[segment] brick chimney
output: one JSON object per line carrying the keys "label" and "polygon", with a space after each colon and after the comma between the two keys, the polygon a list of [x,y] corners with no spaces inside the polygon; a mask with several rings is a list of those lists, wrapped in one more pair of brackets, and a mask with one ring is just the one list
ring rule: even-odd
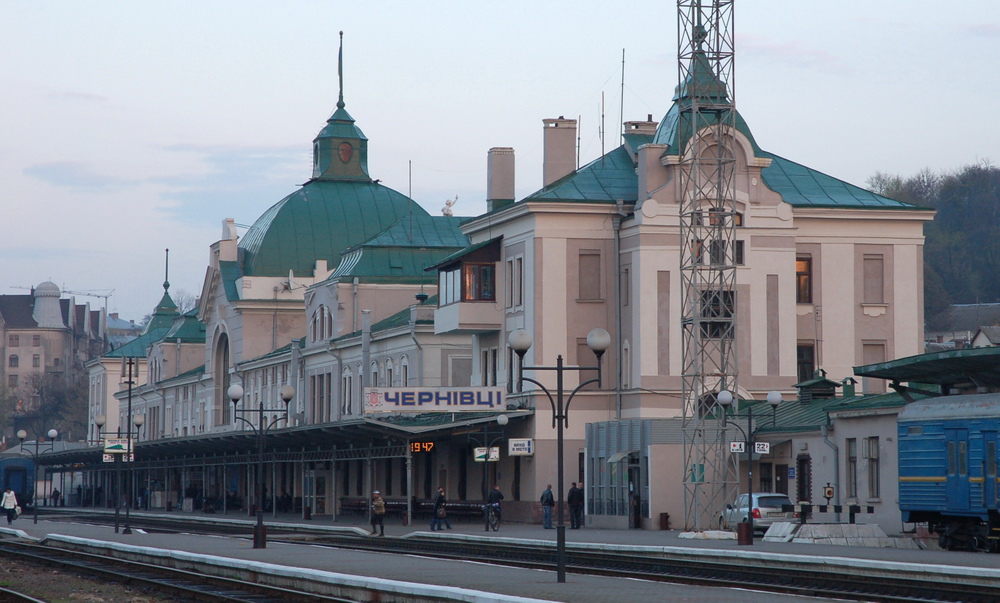
{"label": "brick chimney", "polygon": [[515,162],[514,149],[509,147],[493,147],[488,151],[487,170],[487,211],[493,211],[514,203],[515,197]]}
{"label": "brick chimney", "polygon": [[573,172],[576,168],[575,148],[576,144],[577,121],[561,116],[557,119],[543,119],[544,131],[543,186],[547,186],[553,182]]}

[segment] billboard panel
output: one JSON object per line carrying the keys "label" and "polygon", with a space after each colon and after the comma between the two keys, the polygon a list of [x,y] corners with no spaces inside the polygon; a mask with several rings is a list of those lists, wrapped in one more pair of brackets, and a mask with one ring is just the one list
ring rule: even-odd
{"label": "billboard panel", "polygon": [[364,390],[364,413],[390,413],[409,412],[414,413],[437,412],[452,412],[506,410],[505,389],[502,387],[422,387],[400,388],[366,388]]}

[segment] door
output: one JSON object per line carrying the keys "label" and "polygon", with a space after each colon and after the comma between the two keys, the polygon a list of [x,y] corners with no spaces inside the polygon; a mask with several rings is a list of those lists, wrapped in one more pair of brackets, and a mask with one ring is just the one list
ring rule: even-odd
{"label": "door", "polygon": [[629,512],[629,528],[641,529],[641,511],[642,507],[641,502],[641,493],[642,489],[639,482],[640,478],[640,468],[638,464],[629,464],[628,469]]}
{"label": "door", "polygon": [[970,485],[968,471],[968,429],[949,429],[945,428],[945,436],[947,457],[946,480],[946,496],[948,509],[959,511],[968,511],[970,504]]}
{"label": "door", "polygon": [[984,456],[982,464],[984,481],[983,486],[983,504],[985,508],[997,510],[997,467],[998,463],[997,452],[997,432],[985,431],[983,434],[984,443],[983,448],[984,452]]}
{"label": "door", "polygon": [[789,466],[786,464],[779,464],[775,466],[776,470],[774,477],[774,493],[788,494],[788,484]]}

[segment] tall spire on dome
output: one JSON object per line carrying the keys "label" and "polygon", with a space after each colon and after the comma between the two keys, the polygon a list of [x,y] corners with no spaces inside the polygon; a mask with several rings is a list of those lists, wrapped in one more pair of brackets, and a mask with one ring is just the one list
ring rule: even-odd
{"label": "tall spire on dome", "polygon": [[343,32],[341,31],[338,58],[338,69],[339,91],[337,107],[325,126],[313,141],[313,179],[336,180],[371,181],[367,166],[367,139],[357,126],[353,117],[345,110],[343,68]]}
{"label": "tall spire on dome", "polygon": [[174,315],[178,313],[178,309],[175,303],[169,294],[169,290],[170,284],[168,279],[169,265],[169,249],[165,249],[165,279],[163,285],[164,293],[154,312],[154,316],[161,314],[169,314]]}
{"label": "tall spire on dome", "polygon": [[338,67],[339,89],[339,97],[337,105],[338,109],[343,109],[345,106],[343,94],[343,31],[339,31],[340,39],[340,44],[338,56]]}
{"label": "tall spire on dome", "polygon": [[169,269],[169,247],[165,251],[165,280],[163,286],[166,293],[170,285],[168,277]]}

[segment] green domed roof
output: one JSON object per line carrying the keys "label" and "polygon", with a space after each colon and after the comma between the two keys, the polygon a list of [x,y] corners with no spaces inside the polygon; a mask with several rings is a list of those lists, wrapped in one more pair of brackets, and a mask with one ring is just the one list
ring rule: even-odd
{"label": "green domed roof", "polygon": [[325,259],[331,267],[339,265],[341,253],[350,247],[361,244],[391,226],[401,218],[410,214],[427,217],[427,211],[401,193],[371,181],[330,180],[317,179],[309,182],[268,209],[243,236],[239,244],[244,276],[287,276],[289,269],[298,274],[312,274],[316,259]]}

